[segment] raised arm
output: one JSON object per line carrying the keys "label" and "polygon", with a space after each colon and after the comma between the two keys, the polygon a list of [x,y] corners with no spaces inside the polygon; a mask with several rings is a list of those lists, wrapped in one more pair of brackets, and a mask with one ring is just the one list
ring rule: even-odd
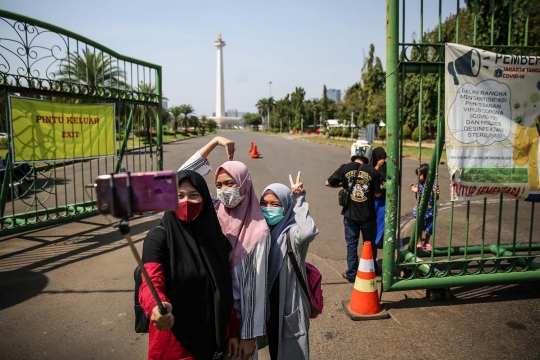
{"label": "raised arm", "polygon": [[213,138],[209,143],[199,150],[200,156],[205,159],[206,159],[211,152],[219,145],[225,148],[227,154],[228,160],[233,160],[234,153],[235,149],[235,142],[224,137],[218,136]]}
{"label": "raised arm", "polygon": [[309,213],[309,206],[307,202],[305,202],[305,194],[306,194],[303,183],[300,179],[301,177],[301,172],[298,172],[295,184],[290,174],[289,177],[291,188],[291,197],[294,204],[295,221],[297,226],[294,229],[293,239],[297,245],[311,242],[319,232],[313,220]]}
{"label": "raised arm", "polygon": [[235,145],[233,141],[220,136],[218,136],[209,141],[207,144],[190,157],[185,163],[180,166],[178,170],[191,170],[195,171],[201,175],[204,176],[211,172],[212,168],[210,164],[207,159],[210,153],[218,146],[223,146],[226,151],[228,160],[232,160],[234,155]]}

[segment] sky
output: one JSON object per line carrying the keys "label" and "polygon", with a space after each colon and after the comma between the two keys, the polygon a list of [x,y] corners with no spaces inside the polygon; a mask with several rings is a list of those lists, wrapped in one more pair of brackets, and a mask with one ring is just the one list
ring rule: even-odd
{"label": "sky", "polygon": [[[44,21],[85,36],[121,54],[160,65],[163,69],[163,91],[168,100],[169,107],[184,104],[191,104],[198,115],[211,116],[215,110],[216,76],[216,48],[212,45],[220,31],[226,44],[224,50],[225,108],[241,111],[257,112],[255,105],[259,99],[270,96],[279,99],[294,91],[295,87],[304,87],[307,99],[322,97],[323,85],[343,92],[360,79],[364,56],[368,55],[370,43],[374,43],[376,56],[380,57],[384,67],[386,40],[386,2],[381,0],[258,0],[218,1],[156,0],[152,1],[132,0],[0,0],[0,8]],[[407,0],[405,37],[407,42],[420,35],[420,0]],[[438,20],[438,1],[424,1],[424,31],[436,27]],[[456,13],[456,0],[444,0],[442,10],[443,21],[450,13]]]}

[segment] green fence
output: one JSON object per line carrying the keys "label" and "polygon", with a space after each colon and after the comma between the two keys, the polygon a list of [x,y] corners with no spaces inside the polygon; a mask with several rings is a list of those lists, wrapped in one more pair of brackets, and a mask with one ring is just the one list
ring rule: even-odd
{"label": "green fence", "polygon": [[8,107],[8,96],[17,96],[66,103],[114,103],[116,111],[117,156],[103,158],[72,161],[13,164],[8,146],[11,140],[0,140],[0,154],[6,161],[6,169],[1,172],[2,182],[0,197],[0,228],[3,235],[95,215],[95,195],[92,189],[84,189],[99,174],[118,172],[122,168],[132,172],[162,170],[162,74],[160,66],[123,56],[87,38],[47,23],[6,11],[0,10],[0,132],[11,134]]}
{"label": "green fence", "polygon": [[[459,1],[387,0],[387,81],[386,86],[388,171],[386,221],[383,256],[383,291],[393,291],[429,288],[443,288],[453,286],[511,283],[540,279],[540,246],[539,242],[540,216],[534,203],[514,200],[508,197],[488,198],[477,201],[464,201],[435,206],[434,231],[431,240],[434,251],[418,250],[416,244],[417,234],[421,233],[421,224],[410,215],[410,207],[401,207],[402,191],[410,191],[401,182],[404,172],[414,172],[414,168],[404,168],[401,154],[403,143],[400,136],[404,126],[412,125],[419,130],[418,166],[421,162],[422,132],[430,132],[435,138],[435,146],[425,187],[429,190],[434,183],[441,184],[445,182],[439,171],[448,171],[445,165],[439,167],[445,142],[444,101],[444,47],[447,42],[464,44],[503,54],[524,55],[540,55],[540,32],[535,22],[540,20],[538,3],[530,0],[512,1],[479,0]],[[419,203],[419,215],[425,211],[429,194],[427,190]],[[436,26],[430,30],[424,28],[424,19],[438,19]],[[443,12],[451,2],[453,15],[443,18]],[[450,191],[442,186],[440,191]]]}

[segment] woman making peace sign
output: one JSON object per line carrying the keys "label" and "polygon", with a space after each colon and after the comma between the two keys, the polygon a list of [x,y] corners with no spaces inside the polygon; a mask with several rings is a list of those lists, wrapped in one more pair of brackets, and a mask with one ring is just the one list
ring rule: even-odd
{"label": "woman making peace sign", "polygon": [[306,283],[305,262],[309,244],[319,232],[309,213],[309,206],[305,199],[305,192],[303,184],[300,180],[301,172],[299,172],[295,183],[289,174],[290,188],[278,182],[265,187],[260,200],[260,205],[271,231],[271,244],[268,262],[268,283],[270,315],[267,324],[267,330],[270,353],[272,360],[281,359],[309,359],[309,340],[308,336],[309,326],[310,305],[308,297],[303,291],[292,264],[287,254],[287,233],[289,233],[293,252]]}

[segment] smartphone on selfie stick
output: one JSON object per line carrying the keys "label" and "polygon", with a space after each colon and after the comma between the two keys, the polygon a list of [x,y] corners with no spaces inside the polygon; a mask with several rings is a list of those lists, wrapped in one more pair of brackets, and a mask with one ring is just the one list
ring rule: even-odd
{"label": "smartphone on selfie stick", "polygon": [[94,185],[97,197],[97,208],[99,213],[120,218],[113,226],[118,228],[125,238],[139,266],[141,272],[162,315],[166,315],[168,311],[161,301],[151,281],[131,238],[128,219],[135,213],[150,211],[156,212],[176,209],[178,205],[176,174],[172,171],[156,171],[154,172],[146,172],[132,173],[126,172],[117,174],[101,175],[96,178]]}

